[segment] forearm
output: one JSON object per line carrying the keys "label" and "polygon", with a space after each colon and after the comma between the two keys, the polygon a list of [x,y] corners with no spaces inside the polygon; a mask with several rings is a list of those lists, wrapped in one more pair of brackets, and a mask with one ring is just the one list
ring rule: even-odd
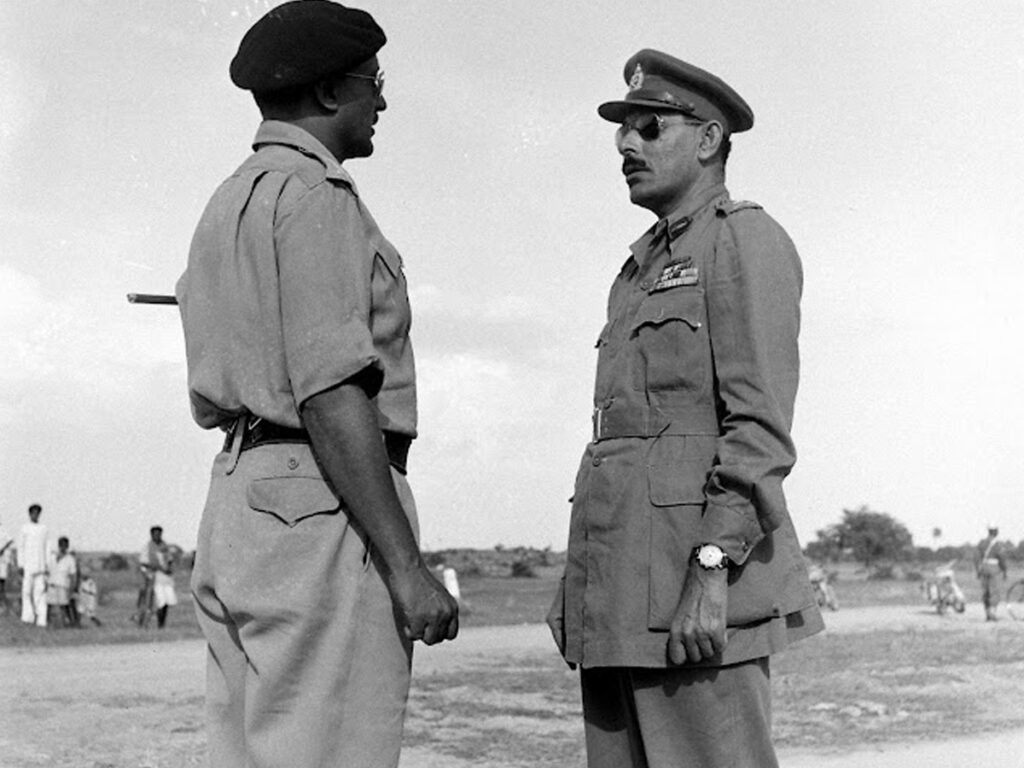
{"label": "forearm", "polygon": [[313,396],[304,403],[300,414],[304,425],[309,433],[313,451],[325,476],[343,502],[347,512],[368,537],[385,568],[395,574],[422,566],[421,555],[411,527],[395,491],[376,413],[364,390],[356,383],[343,384]]}

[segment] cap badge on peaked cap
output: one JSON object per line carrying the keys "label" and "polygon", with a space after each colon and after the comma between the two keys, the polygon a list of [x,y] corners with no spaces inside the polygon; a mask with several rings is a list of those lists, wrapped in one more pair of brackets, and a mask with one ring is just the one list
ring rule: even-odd
{"label": "cap badge on peaked cap", "polygon": [[678,112],[703,121],[715,120],[721,124],[727,133],[736,133],[750,129],[753,125],[753,111],[736,91],[715,75],[663,52],[651,49],[643,49],[628,59],[622,71],[628,89],[624,98],[601,103],[597,113],[607,121],[621,123],[632,111],[647,110]]}
{"label": "cap badge on peaked cap", "polygon": [[629,91],[635,91],[640,90],[643,86],[644,78],[644,74],[641,63],[638,62],[628,84]]}

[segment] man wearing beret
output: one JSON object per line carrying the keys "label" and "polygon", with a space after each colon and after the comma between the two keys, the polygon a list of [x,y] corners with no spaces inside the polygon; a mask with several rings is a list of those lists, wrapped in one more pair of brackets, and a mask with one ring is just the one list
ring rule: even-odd
{"label": "man wearing beret", "polygon": [[643,49],[625,65],[626,97],[600,105],[599,116],[618,125],[616,144],[632,202],[653,212],[658,221],[636,241],[610,292],[607,322],[599,337],[592,441],[587,447],[576,479],[564,580],[547,619],[565,660],[580,669],[588,763],[593,768],[700,766],[704,768],[777,766],[770,731],[769,655],[823,628],[781,486],[796,458],[790,433],[798,376],[798,332],[802,269],[794,246],[782,228],[755,203],[732,201],[723,182],[732,134],[751,129],[754,117],[748,104],[720,78],[664,53]]}
{"label": "man wearing beret", "polygon": [[254,153],[215,191],[196,229],[186,270],[176,287],[185,335],[191,408],[198,425],[227,432],[223,449],[216,457],[200,530],[192,586],[200,623],[208,643],[207,696],[210,765],[219,768],[254,766],[394,768],[397,764],[415,639],[430,644],[456,637],[458,606],[424,564],[417,542],[417,514],[406,476],[408,450],[416,432],[416,396],[407,290],[401,257],[373,220],[343,161],[372,155],[374,126],[386,105],[377,54],[386,36],[368,13],[324,0],[299,0],[273,8],[247,32],[229,69],[233,83],[252,92],[263,117],[254,141]]}

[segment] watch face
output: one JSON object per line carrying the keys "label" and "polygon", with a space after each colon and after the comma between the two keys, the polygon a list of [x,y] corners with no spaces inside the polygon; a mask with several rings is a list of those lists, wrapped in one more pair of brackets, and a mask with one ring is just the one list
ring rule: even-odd
{"label": "watch face", "polygon": [[721,549],[713,545],[706,545],[699,548],[697,555],[698,562],[702,567],[709,568],[715,568],[720,567],[724,559],[724,554]]}

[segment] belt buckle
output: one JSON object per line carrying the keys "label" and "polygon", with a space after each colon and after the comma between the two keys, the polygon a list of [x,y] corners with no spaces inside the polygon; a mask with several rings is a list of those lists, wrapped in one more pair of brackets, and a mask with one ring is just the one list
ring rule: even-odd
{"label": "belt buckle", "polygon": [[603,409],[599,406],[594,408],[592,420],[593,424],[593,442],[600,442],[603,423]]}

